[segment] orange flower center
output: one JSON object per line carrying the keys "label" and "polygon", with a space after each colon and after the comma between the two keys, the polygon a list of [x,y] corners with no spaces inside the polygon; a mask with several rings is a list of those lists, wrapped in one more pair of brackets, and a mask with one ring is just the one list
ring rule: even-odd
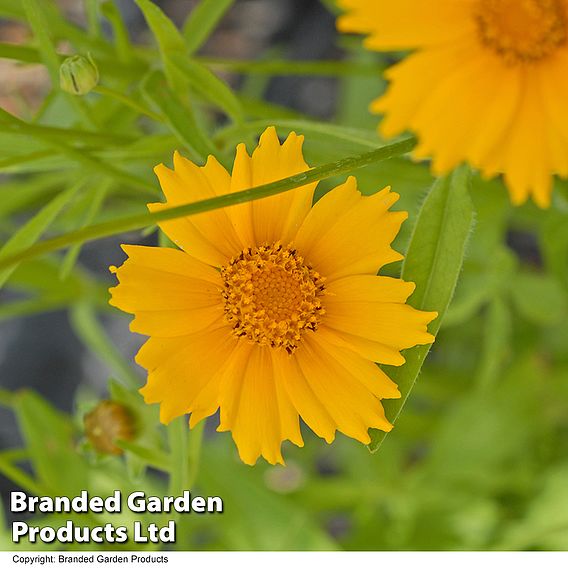
{"label": "orange flower center", "polygon": [[529,63],[538,61],[548,56],[558,48],[566,43],[567,33],[566,8],[563,4],[564,0],[478,0],[476,8],[475,16],[481,41],[505,60],[508,64]]}
{"label": "orange flower center", "polygon": [[282,347],[291,353],[297,348],[304,332],[308,330],[315,331],[324,312],[320,297],[324,294],[324,279],[306,263],[291,246],[284,247],[279,243],[246,249],[231,260],[221,271],[224,284],[222,293],[224,300],[225,318],[233,327],[234,334],[239,337],[245,337],[256,343],[273,347]]}

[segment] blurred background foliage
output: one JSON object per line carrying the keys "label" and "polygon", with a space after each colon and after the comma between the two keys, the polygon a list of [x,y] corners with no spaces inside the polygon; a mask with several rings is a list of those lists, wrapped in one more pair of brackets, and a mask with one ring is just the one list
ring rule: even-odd
{"label": "blurred background foliage", "polygon": [[[136,390],[144,378],[131,359],[144,339],[129,333],[127,318],[108,307],[109,264],[122,262],[119,242],[158,244],[157,231],[151,228],[72,247],[63,252],[31,259],[0,271],[0,469],[4,507],[0,550],[12,549],[8,492],[18,487],[33,494],[52,495],[142,490],[150,494],[172,494],[193,484],[197,493],[224,497],[225,514],[179,517],[176,549],[519,550],[566,550],[568,546],[568,197],[566,183],[558,181],[552,209],[543,212],[530,204],[512,209],[501,182],[474,179],[472,194],[477,216],[456,296],[403,415],[376,455],[341,435],[331,447],[305,430],[306,448],[284,447],[288,467],[246,466],[239,461],[229,435],[214,433],[216,418],[209,419],[198,464],[198,438],[180,418],[167,428],[157,428],[157,408],[144,406]],[[335,3],[300,0],[105,1],[91,0],[0,0],[0,259],[45,238],[145,210],[145,203],[160,198],[151,168],[161,160],[169,165],[174,148],[200,163],[211,152],[230,165],[236,143],[246,141],[251,150],[265,126],[275,124],[281,137],[293,130],[306,135],[306,159],[314,166],[380,146],[367,105],[385,87],[380,71],[397,59],[364,52],[359,38],[337,36],[334,26]],[[411,213],[396,246],[404,252],[419,207],[433,181],[426,165],[398,158],[356,172],[362,192],[373,193],[387,184],[402,195],[398,207]],[[125,456],[98,456],[83,432],[83,416],[105,397],[124,403],[136,421],[136,438],[121,443]],[[99,69],[100,84],[89,94],[80,98],[59,89],[59,65],[67,55],[91,56]],[[132,512],[119,516],[76,516],[77,524],[132,523]],[[30,522],[55,526],[68,518],[42,516]],[[180,458],[190,463],[183,475],[177,467]],[[320,195],[338,180],[321,182]],[[397,275],[401,265],[391,265],[387,273]],[[177,26],[160,16],[158,4]]]}

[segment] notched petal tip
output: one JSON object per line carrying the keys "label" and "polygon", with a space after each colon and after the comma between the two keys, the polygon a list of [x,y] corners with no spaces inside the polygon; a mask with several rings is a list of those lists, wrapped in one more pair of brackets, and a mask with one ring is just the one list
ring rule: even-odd
{"label": "notched petal tip", "polygon": [[153,170],[155,174],[159,179],[160,177],[160,173],[165,173],[166,171],[171,172],[172,170],[162,163],[160,163],[155,166],[154,166]]}

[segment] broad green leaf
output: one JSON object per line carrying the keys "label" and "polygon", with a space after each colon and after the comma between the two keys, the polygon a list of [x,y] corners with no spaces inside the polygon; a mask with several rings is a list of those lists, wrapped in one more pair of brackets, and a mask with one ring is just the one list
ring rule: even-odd
{"label": "broad green leaf", "polygon": [[[82,181],[60,193],[15,233],[4,245],[0,250],[0,258],[10,255],[25,249],[34,244],[49,227],[63,208],[72,199],[83,183]],[[6,281],[18,265],[15,264],[0,271],[0,288],[4,285]]]}
{"label": "broad green leaf", "polygon": [[206,41],[224,15],[234,2],[234,0],[201,0],[198,5],[194,8],[185,22],[183,28],[183,33],[189,54],[195,53]]}
{"label": "broad green leaf", "polygon": [[[425,201],[418,216],[402,269],[402,279],[416,283],[416,290],[408,302],[417,309],[438,312],[438,316],[430,325],[430,333],[436,335],[453,296],[461,269],[468,239],[474,222],[474,209],[469,195],[470,173],[466,167],[460,167],[451,174],[436,181]],[[397,420],[415,383],[423,363],[430,349],[430,345],[415,347],[405,352],[406,363],[402,367],[390,368],[387,373],[398,386],[402,395],[400,399],[383,401],[387,416],[393,424]],[[371,429],[370,451],[377,451],[386,435],[383,431]]]}

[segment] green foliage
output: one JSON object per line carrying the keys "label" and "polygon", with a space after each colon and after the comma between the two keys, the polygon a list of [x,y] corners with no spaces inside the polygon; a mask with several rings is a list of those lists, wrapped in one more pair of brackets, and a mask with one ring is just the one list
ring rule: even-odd
{"label": "green foliage", "polygon": [[[415,139],[380,140],[367,106],[384,86],[385,59],[365,52],[351,37],[337,42],[345,54],[341,61],[295,61],[269,52],[252,61],[206,57],[199,53],[228,9],[239,9],[232,0],[201,0],[179,30],[152,0],[136,0],[152,33],[151,45],[134,44],[114,0],[86,0],[87,30],[67,20],[52,0],[0,0],[0,17],[25,24],[31,35],[26,45],[0,44],[0,56],[21,65],[43,65],[52,85],[38,109],[18,99],[16,116],[0,110],[0,323],[6,327],[27,316],[65,309],[76,337],[107,369],[109,398],[127,407],[136,424],[134,439],[118,442],[124,456],[98,456],[85,438],[82,417],[102,398],[81,387],[72,414],[60,413],[35,391],[0,391],[0,404],[13,413],[22,437],[21,447],[0,450],[0,473],[30,494],[74,495],[82,489],[105,496],[116,489],[162,495],[188,488],[198,493],[223,496],[226,512],[220,516],[181,516],[178,520],[178,549],[299,550],[383,550],[402,549],[565,550],[568,546],[568,492],[566,488],[568,440],[568,222],[566,188],[559,181],[553,208],[543,212],[530,205],[513,209],[499,180],[485,181],[461,166],[445,179],[433,180],[427,164],[407,159]],[[401,196],[397,208],[408,211],[410,217],[394,246],[407,257],[384,272],[417,283],[411,305],[440,313],[429,328],[437,337],[429,358],[430,345],[406,351],[406,366],[384,369],[400,386],[403,399],[385,402],[387,414],[397,425],[389,436],[373,431],[372,454],[355,441],[341,437],[330,447],[306,430],[306,448],[283,445],[288,467],[244,466],[238,459],[230,436],[199,426],[189,432],[184,418],[160,427],[158,407],[145,405],[138,391],[143,376],[109,334],[105,323],[127,324],[108,304],[109,274],[85,268],[83,252],[92,241],[121,234],[132,243],[155,230],[156,222],[257,199],[320,180],[317,197],[353,172],[363,193],[369,196],[388,184]],[[281,138],[293,130],[304,135],[309,172],[239,193],[150,214],[145,203],[161,199],[151,168],[159,162],[170,163],[175,148],[200,164],[211,154],[230,168],[237,143],[253,144],[266,126],[275,125]],[[263,100],[268,78],[279,75],[332,77],[339,87],[335,115],[325,121]],[[59,65],[69,54],[92,58],[100,72],[100,85],[80,98],[60,91]],[[125,511],[119,518],[81,518],[84,524],[132,524],[135,516]],[[7,527],[0,526],[0,549],[12,548]],[[33,519],[56,526],[65,519],[56,516]],[[104,19],[110,24],[111,38],[102,34]],[[337,10],[334,0],[324,0],[330,10]],[[237,89],[237,74],[245,79]]]}
{"label": "green foliage", "polygon": [[[404,280],[414,282],[417,287],[409,303],[420,310],[436,311],[439,315],[430,325],[430,332],[436,336],[453,295],[461,269],[467,243],[474,222],[474,209],[469,195],[470,177],[469,169],[462,167],[449,176],[436,182],[422,205],[407,251],[401,275]],[[391,370],[389,374],[399,387],[402,397],[395,401],[385,401],[384,405],[393,422],[397,419],[413,387],[425,359],[430,349],[430,344],[413,348],[405,353],[406,363],[401,367]],[[377,451],[385,435],[383,431],[371,430],[370,451]]]}

